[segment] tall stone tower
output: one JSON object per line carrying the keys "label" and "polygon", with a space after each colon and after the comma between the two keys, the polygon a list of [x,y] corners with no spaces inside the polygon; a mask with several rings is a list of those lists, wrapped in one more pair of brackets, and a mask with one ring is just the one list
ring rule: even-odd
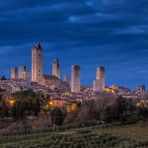
{"label": "tall stone tower", "polygon": [[41,43],[37,43],[32,49],[32,80],[33,82],[37,82],[40,83],[43,75],[43,50],[40,44]]}
{"label": "tall stone tower", "polygon": [[71,82],[71,92],[79,92],[80,90],[80,66],[78,65],[72,65],[72,74],[71,79],[72,77]]}
{"label": "tall stone tower", "polygon": [[11,79],[17,79],[17,68],[15,67],[16,68],[11,68]]}
{"label": "tall stone tower", "polygon": [[105,88],[105,67],[101,66],[102,67],[97,67],[96,74],[96,80],[93,81],[93,91],[95,92],[99,91],[103,91]]}
{"label": "tall stone tower", "polygon": [[100,79],[104,80],[105,78],[105,67],[101,66],[99,67],[97,67],[96,78],[97,80]]}
{"label": "tall stone tower", "polygon": [[52,66],[52,75],[58,77],[56,78],[60,79],[60,64],[58,59],[54,59]]}

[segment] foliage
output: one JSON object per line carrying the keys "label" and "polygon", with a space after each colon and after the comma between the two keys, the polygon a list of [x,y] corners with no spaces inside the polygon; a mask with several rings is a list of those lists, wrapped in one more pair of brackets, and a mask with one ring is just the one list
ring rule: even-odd
{"label": "foliage", "polygon": [[24,117],[26,115],[33,115],[37,116],[40,111],[40,105],[41,107],[40,100],[42,99],[40,94],[36,93],[31,90],[27,91],[25,91],[17,92],[12,95],[14,99],[15,98],[16,99],[16,103],[15,104],[12,108],[12,117],[16,118],[14,119],[19,119]]}
{"label": "foliage", "polygon": [[135,122],[141,119],[140,118],[140,117],[138,112],[136,108],[133,106],[132,101],[131,99],[127,99],[121,96],[120,95],[117,99],[117,100],[116,104],[118,109],[117,112],[118,120],[122,122],[123,123],[130,123]]}
{"label": "foliage", "polygon": [[139,109],[139,113],[143,120],[148,119],[148,108],[144,107],[140,107]]}
{"label": "foliage", "polygon": [[11,112],[12,117],[16,119],[20,119],[24,118],[25,114],[25,108],[24,104],[19,101],[20,102],[16,102],[16,104],[12,107]]}
{"label": "foliage", "polygon": [[133,107],[132,101],[131,99],[127,99],[121,96],[118,96],[116,100],[112,100],[108,98],[101,98],[97,100],[93,101],[94,100],[89,101],[85,101],[76,111],[72,112],[69,111],[71,111],[69,107],[67,107],[67,111],[68,111],[66,119],[63,122],[67,124],[76,122],[83,123],[87,120],[95,120],[102,121],[106,123],[116,122],[127,123],[133,123],[138,121],[141,120],[141,116],[146,119],[147,111],[143,109],[138,110],[134,105]]}
{"label": "foliage", "polygon": [[8,117],[9,115],[9,110],[4,99],[2,99],[1,104],[1,108],[0,112],[1,114],[1,118]]}
{"label": "foliage", "polygon": [[64,121],[63,117],[63,114],[61,109],[59,108],[55,108],[55,109],[51,111],[52,123],[59,126],[63,124],[63,119]]}
{"label": "foliage", "polygon": [[5,76],[3,76],[2,75],[1,80],[7,80]]}

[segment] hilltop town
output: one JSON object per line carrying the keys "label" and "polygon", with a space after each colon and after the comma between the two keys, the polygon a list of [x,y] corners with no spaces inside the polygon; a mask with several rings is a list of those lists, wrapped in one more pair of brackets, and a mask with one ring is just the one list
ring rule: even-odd
{"label": "hilltop town", "polygon": [[144,104],[146,107],[148,103],[146,99],[148,95],[148,91],[146,91],[145,86],[146,85],[140,84],[135,91],[121,86],[114,85],[110,86],[106,86],[105,73],[105,68],[104,66],[100,66],[96,67],[96,78],[97,79],[92,82],[92,86],[88,87],[81,84],[81,77],[83,77],[81,74],[81,69],[80,65],[72,65],[71,70],[71,76],[65,74],[64,78],[62,80],[60,72],[61,67],[60,62],[58,59],[53,59],[52,68],[52,74],[44,74],[43,71],[43,51],[42,47],[40,43],[37,43],[32,49],[32,68],[31,72],[27,70],[26,66],[20,66],[17,68],[15,67],[11,69],[11,78],[5,79],[1,79],[0,82],[0,88],[5,90],[5,95],[9,98],[11,98],[11,94],[12,94],[19,91],[23,91],[32,90],[35,92],[39,92],[46,96],[50,96],[50,98],[57,107],[59,103],[59,105],[62,106],[63,102],[67,102],[68,104],[73,100],[78,100],[81,102],[88,100],[97,100],[99,95],[100,96],[110,96],[114,98],[115,98],[120,95],[121,95],[126,98],[131,98],[135,100],[137,104]]}
{"label": "hilltop town", "polygon": [[[133,90],[120,86],[114,85],[110,86],[106,86],[106,71],[104,66],[100,66],[96,67],[96,78],[90,87],[81,84],[81,66],[76,64],[71,66],[71,77],[66,74],[62,80],[60,72],[61,68],[60,61],[57,59],[53,59],[52,68],[52,74],[43,74],[43,50],[41,44],[37,43],[32,49],[32,69],[31,73],[25,66],[22,66],[11,68],[11,78],[6,78],[3,76],[0,80],[0,135],[3,137],[1,146],[19,147],[21,146],[28,147],[32,147],[32,141],[30,144],[30,138],[33,139],[38,135],[40,139],[47,135],[47,139],[53,135],[55,135],[59,143],[54,143],[49,140],[41,143],[42,140],[35,139],[33,147],[48,146],[58,147],[63,145],[67,147],[76,145],[70,141],[67,143],[59,141],[58,137],[61,136],[60,140],[67,137],[65,133],[70,133],[72,140],[76,136],[84,136],[93,133],[96,139],[100,138],[99,142],[87,139],[91,146],[103,146],[100,143],[102,135],[104,138],[120,139],[117,134],[124,134],[123,131],[127,131],[128,142],[123,144],[121,140],[112,144],[108,139],[106,144],[117,146],[122,145],[132,145],[137,146],[137,142],[141,142],[140,145],[147,146],[147,141],[142,142],[141,141],[141,139],[136,138],[137,141],[130,142],[129,136],[137,134],[137,128],[141,133],[141,137],[143,137],[147,140],[147,132],[143,129],[147,130],[148,108],[148,92],[143,84],[139,85],[137,89]],[[13,139],[17,136],[22,139],[30,137],[25,143],[18,142]],[[110,128],[113,133],[116,126],[118,126],[117,131],[119,133],[109,134],[102,134]],[[81,139],[81,146],[80,145],[80,140],[75,147],[79,147],[88,145],[86,141]],[[10,143],[8,139],[10,139],[16,142],[14,144]],[[100,135],[95,132],[99,129]],[[59,136],[58,132],[64,132]],[[7,135],[13,135],[7,139]],[[127,127],[130,123],[131,127]],[[25,134],[25,138],[21,136]],[[122,127],[124,124],[124,130]]]}

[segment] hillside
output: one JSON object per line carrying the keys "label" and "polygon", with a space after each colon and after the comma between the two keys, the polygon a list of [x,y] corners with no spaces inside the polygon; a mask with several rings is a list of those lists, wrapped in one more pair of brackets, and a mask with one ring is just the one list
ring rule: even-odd
{"label": "hillside", "polygon": [[25,135],[18,135],[3,137],[0,138],[0,147],[11,148],[21,148],[19,147],[26,148],[36,148],[40,147],[47,148],[45,147],[52,148],[85,148],[110,147],[120,148],[119,147],[133,148],[138,147],[136,148],[148,147],[148,125],[129,125],[131,126],[126,125],[128,126],[106,127],[105,128],[99,127],[93,127],[88,129],[86,128],[74,130],[64,131],[65,132],[51,133],[46,132],[44,133],[36,133],[24,136]]}

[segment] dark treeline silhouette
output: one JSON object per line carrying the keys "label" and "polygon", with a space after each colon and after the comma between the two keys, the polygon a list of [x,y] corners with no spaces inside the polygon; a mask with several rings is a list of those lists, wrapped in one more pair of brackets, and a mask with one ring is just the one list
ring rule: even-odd
{"label": "dark treeline silhouette", "polygon": [[[137,107],[133,105],[132,100],[133,99],[127,99],[121,96],[119,96],[114,103],[111,103],[111,102],[110,98],[102,98],[95,101],[93,100],[84,102],[83,104],[78,107],[78,109],[70,113],[66,112],[64,108],[53,108],[49,109],[50,114],[51,118],[53,124],[58,125],[76,123],[86,123],[86,121],[99,121],[105,123],[120,122],[125,124],[126,123],[133,123],[142,120],[147,120],[148,118],[148,109],[143,107]],[[12,98],[15,98],[16,102],[13,106],[9,106],[5,100],[6,99],[1,99],[0,106],[0,114],[1,118],[4,118],[11,117],[17,120],[22,120],[27,116],[38,116],[38,114],[42,111],[45,100],[46,100],[42,94],[34,92],[35,91],[29,90],[27,91],[22,91],[12,94]]]}

